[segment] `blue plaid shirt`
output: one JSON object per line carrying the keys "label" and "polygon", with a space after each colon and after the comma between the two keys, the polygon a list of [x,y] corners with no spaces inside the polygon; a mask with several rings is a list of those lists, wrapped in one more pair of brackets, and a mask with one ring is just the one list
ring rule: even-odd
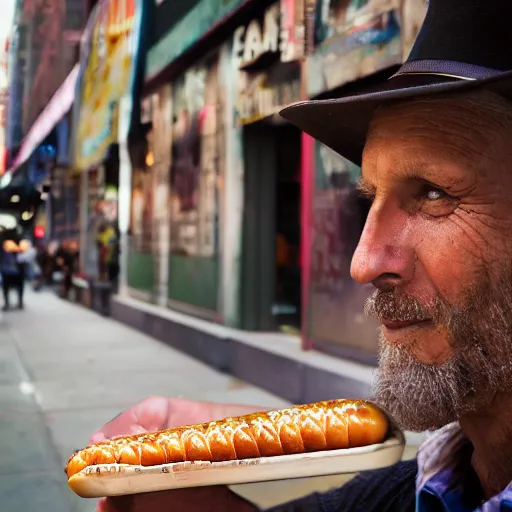
{"label": "blue plaid shirt", "polygon": [[436,432],[427,439],[418,452],[417,499],[416,512],[501,512],[512,511],[512,481],[504,491],[487,501],[482,501],[483,493],[478,479],[471,466],[472,447],[457,423],[453,423]]}

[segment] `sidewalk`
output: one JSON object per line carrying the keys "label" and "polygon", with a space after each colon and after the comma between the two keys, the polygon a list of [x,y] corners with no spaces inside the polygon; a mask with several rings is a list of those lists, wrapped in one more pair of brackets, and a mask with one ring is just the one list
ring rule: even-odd
{"label": "sidewalk", "polygon": [[[94,512],[95,502],[78,498],[68,490],[63,469],[68,458],[74,450],[85,445],[91,433],[126,407],[152,395],[165,395],[221,402],[236,402],[279,407],[288,405],[284,400],[218,371],[139,332],[80,307],[61,300],[49,292],[34,293],[27,290],[26,310],[9,312],[0,318],[0,506],[1,512]],[[346,477],[329,478],[236,487],[236,491],[264,506],[306,493],[311,489],[321,489],[341,483]]]}

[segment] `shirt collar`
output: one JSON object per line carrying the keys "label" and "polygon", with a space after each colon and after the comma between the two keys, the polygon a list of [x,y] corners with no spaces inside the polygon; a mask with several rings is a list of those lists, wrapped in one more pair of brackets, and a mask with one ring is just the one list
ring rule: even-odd
{"label": "shirt collar", "polygon": [[[512,511],[512,483],[501,493],[495,496],[477,508],[469,506],[468,501],[479,489],[479,483],[471,467],[472,445],[464,434],[458,423],[452,423],[429,435],[420,448],[417,455],[418,469],[416,484],[418,499],[418,505],[417,512],[431,512],[431,507],[422,507],[423,502],[432,503],[432,497],[438,501],[439,508],[451,512],[466,512],[476,510],[483,512],[489,512]],[[421,499],[425,495],[430,495],[428,500]]]}

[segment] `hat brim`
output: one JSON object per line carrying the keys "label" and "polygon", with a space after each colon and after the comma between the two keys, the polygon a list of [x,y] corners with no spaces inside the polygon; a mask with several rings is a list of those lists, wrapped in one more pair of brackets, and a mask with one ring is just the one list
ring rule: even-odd
{"label": "hat brim", "polygon": [[479,80],[466,80],[436,75],[399,75],[391,78],[377,87],[360,94],[335,99],[300,101],[285,108],[279,113],[282,117],[303,131],[332,149],[355,164],[360,166],[367,133],[375,110],[382,104],[394,101],[399,101],[423,96],[482,88],[489,90],[508,98],[512,98],[512,71]]}

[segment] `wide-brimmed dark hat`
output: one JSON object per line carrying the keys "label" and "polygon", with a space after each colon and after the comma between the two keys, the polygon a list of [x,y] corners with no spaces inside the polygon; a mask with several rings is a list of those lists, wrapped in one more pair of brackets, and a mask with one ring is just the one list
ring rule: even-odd
{"label": "wide-brimmed dark hat", "polygon": [[510,34],[512,19],[512,0],[430,0],[424,22],[408,58],[397,73],[380,85],[359,94],[334,99],[305,101],[292,104],[280,112],[282,116],[296,126],[354,163],[360,165],[367,132],[373,114],[377,107],[385,102],[458,91],[466,91],[477,88],[484,88],[512,99],[512,38]]}

